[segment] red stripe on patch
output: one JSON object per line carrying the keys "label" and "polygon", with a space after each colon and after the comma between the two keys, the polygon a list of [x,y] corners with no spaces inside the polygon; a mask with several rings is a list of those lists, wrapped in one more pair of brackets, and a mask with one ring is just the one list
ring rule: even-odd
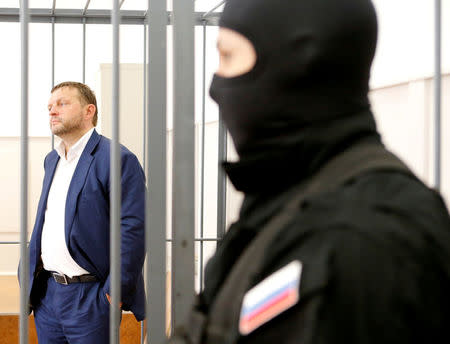
{"label": "red stripe on patch", "polygon": [[282,294],[260,309],[245,317],[240,321],[240,332],[245,335],[251,332],[260,326],[278,315],[289,308],[296,304],[298,300],[298,292],[294,289],[290,289]]}

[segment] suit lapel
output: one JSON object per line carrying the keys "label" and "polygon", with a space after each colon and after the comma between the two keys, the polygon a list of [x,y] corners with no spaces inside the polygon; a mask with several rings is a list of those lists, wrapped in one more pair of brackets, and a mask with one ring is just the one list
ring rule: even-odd
{"label": "suit lapel", "polygon": [[59,160],[59,156],[54,152],[55,154],[49,156],[45,173],[42,192],[37,213],[36,224],[35,230],[32,232],[36,234],[37,243],[36,248],[36,261],[38,260],[41,250],[41,236],[43,228],[44,219],[45,213],[47,207],[47,203],[49,192],[55,172]]}
{"label": "suit lapel", "polygon": [[66,201],[65,214],[65,229],[66,243],[69,244],[69,233],[73,223],[77,205],[77,201],[86,179],[89,169],[94,158],[93,151],[100,141],[100,137],[95,130],[94,130],[79,160],[70,184]]}

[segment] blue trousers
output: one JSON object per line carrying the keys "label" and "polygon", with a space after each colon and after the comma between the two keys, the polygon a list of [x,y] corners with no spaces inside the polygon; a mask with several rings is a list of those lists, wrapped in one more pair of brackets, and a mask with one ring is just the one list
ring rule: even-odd
{"label": "blue trousers", "polygon": [[39,344],[61,344],[65,343],[76,344],[109,344],[109,303],[101,287],[99,282],[75,283],[67,285],[63,285],[56,282],[53,277],[49,277],[47,281],[47,289],[45,295],[34,311],[35,321],[38,339]]}

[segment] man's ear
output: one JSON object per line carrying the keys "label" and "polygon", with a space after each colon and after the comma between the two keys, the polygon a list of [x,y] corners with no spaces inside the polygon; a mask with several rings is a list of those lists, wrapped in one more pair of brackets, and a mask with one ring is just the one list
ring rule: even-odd
{"label": "man's ear", "polygon": [[88,119],[92,119],[94,115],[96,110],[96,106],[93,104],[88,104],[86,110],[87,108],[86,118]]}

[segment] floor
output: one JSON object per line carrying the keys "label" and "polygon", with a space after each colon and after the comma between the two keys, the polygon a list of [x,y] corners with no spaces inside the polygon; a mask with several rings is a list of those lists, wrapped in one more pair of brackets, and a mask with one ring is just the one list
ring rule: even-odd
{"label": "floor", "polygon": [[[19,329],[19,319],[20,299],[19,284],[16,276],[0,276],[0,344],[14,344],[19,343],[19,339],[18,335]],[[120,330],[120,343],[125,344],[140,344],[140,323],[136,321],[133,315],[129,313],[124,313],[122,319]],[[37,343],[37,340],[33,316],[29,316],[29,343],[33,344]]]}
{"label": "floor", "polygon": [[17,276],[0,276],[0,314],[18,314],[20,307],[20,299],[19,286]]}

